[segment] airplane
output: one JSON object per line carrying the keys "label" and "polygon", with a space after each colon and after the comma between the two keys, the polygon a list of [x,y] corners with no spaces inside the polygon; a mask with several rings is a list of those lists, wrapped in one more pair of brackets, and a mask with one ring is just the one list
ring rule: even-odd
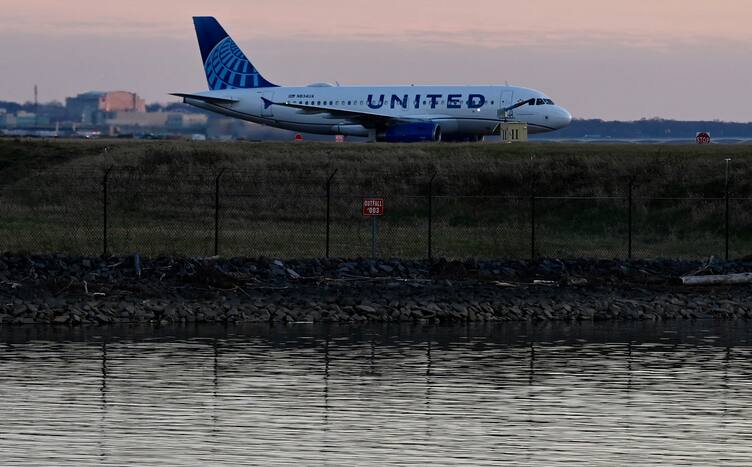
{"label": "airplane", "polygon": [[554,131],[569,126],[572,115],[540,91],[517,86],[341,86],[328,83],[317,83],[302,87],[279,86],[267,80],[252,63],[214,17],[194,17],[193,20],[206,76],[210,90],[191,93],[172,93],[186,103],[202,109],[264,125],[306,133],[367,137],[371,141],[397,142],[482,141],[485,136],[498,132],[500,123],[511,121],[527,123],[530,134]]}

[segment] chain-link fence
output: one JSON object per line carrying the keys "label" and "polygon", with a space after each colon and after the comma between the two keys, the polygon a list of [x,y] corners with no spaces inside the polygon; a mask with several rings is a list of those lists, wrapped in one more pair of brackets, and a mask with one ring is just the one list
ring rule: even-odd
{"label": "chain-link fence", "polygon": [[[728,189],[714,197],[656,196],[633,189],[633,183],[624,184],[623,192],[594,196],[561,196],[537,192],[534,186],[515,193],[489,187],[489,193],[462,193],[462,181],[447,175],[416,173],[409,176],[377,173],[364,180],[333,172],[327,180],[281,173],[279,177],[255,178],[252,173],[232,170],[171,176],[121,167],[104,171],[43,172],[11,186],[0,187],[0,251],[97,255],[140,253],[144,255],[176,254],[192,256],[262,256],[284,258],[324,257],[477,258],[583,257],[598,258],[656,258],[742,257],[750,254],[752,238],[752,198],[732,196]],[[363,217],[362,200],[372,197],[385,199],[384,216]]]}

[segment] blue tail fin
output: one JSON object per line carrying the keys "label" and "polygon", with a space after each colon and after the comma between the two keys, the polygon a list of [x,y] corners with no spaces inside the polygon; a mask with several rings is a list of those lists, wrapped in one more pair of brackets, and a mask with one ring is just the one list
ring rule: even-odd
{"label": "blue tail fin", "polygon": [[262,76],[247,58],[214,17],[194,17],[193,19],[208,83],[211,90],[276,87]]}

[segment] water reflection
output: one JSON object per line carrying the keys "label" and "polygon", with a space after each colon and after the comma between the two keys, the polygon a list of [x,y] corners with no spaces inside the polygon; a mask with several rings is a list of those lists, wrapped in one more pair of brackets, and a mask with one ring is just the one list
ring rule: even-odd
{"label": "water reflection", "polygon": [[0,448],[4,465],[278,465],[493,464],[590,465],[647,464],[746,465],[752,455],[751,382],[752,327],[742,324],[703,322],[678,324],[592,325],[515,325],[450,328],[426,327],[322,327],[316,326],[161,329],[157,334],[145,328],[56,330],[28,328],[3,330],[0,357]]}

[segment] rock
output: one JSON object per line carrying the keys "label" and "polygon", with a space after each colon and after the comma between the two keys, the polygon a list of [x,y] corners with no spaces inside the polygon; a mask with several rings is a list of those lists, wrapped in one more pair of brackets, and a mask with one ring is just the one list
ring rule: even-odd
{"label": "rock", "polygon": [[27,305],[23,304],[15,304],[12,309],[12,313],[11,313],[13,317],[20,317],[28,312],[28,308]]}
{"label": "rock", "polygon": [[99,313],[97,313],[95,317],[100,323],[107,323],[111,322],[111,318],[103,313],[101,312]]}
{"label": "rock", "polygon": [[285,268],[281,267],[277,267],[275,264],[270,270],[272,277],[286,277],[286,272]]}
{"label": "rock", "polygon": [[385,273],[390,274],[392,274],[394,270],[394,268],[393,267],[386,264],[381,264],[380,266],[379,264],[379,269]]}
{"label": "rock", "polygon": [[590,307],[581,307],[578,312],[580,319],[589,320],[593,320],[597,314],[596,310]]}
{"label": "rock", "polygon": [[286,268],[287,275],[292,279],[296,279],[296,280],[301,278],[301,275],[299,274],[294,270],[290,268],[288,268],[287,270]]}
{"label": "rock", "polygon": [[[699,261],[672,261],[560,260],[556,259],[493,261],[396,261],[321,259],[290,261],[265,259],[223,258],[198,259],[166,257],[143,259],[143,279],[133,278],[132,257],[94,258],[90,257],[0,255],[0,315],[4,324],[26,322],[84,324],[91,322],[137,322],[248,321],[312,320],[317,321],[360,321],[453,322],[471,320],[579,319],[583,320],[690,319],[714,316],[727,319],[748,318],[751,314],[746,292],[737,289],[721,291],[717,289],[696,290],[673,287],[670,279],[706,267]],[[722,273],[752,271],[751,263],[714,261],[705,272]],[[527,287],[523,285],[543,278],[567,287]],[[477,277],[512,282],[509,287],[496,287]],[[394,279],[368,281],[365,276],[390,277]],[[89,296],[84,295],[83,279],[87,281]],[[301,278],[321,278],[318,283]],[[107,295],[91,296],[100,291]]]}
{"label": "rock", "polygon": [[354,308],[358,311],[368,314],[373,314],[377,312],[377,311],[374,307],[367,305],[358,305]]}
{"label": "rock", "polygon": [[576,277],[570,277],[565,281],[566,285],[575,286],[584,286],[588,284],[588,280],[584,278]]}

